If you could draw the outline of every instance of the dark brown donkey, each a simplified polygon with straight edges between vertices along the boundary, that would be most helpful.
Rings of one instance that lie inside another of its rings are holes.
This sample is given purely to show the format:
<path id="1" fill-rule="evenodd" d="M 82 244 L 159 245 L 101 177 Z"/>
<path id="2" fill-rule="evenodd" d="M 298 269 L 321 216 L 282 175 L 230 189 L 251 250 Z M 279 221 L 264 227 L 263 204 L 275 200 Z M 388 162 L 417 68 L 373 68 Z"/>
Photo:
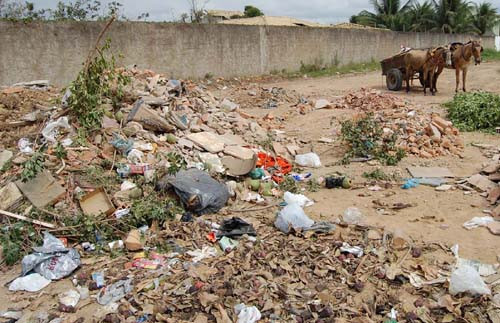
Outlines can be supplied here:
<path id="1" fill-rule="evenodd" d="M 445 67 L 451 69 L 455 69 L 456 73 L 456 92 L 458 92 L 460 81 L 460 71 L 462 71 L 463 79 L 463 91 L 466 92 L 466 78 L 469 66 L 472 61 L 474 57 L 475 65 L 479 65 L 481 62 L 481 53 L 483 52 L 483 48 L 480 41 L 472 40 L 465 44 L 459 43 L 454 43 L 450 45 L 450 49 L 452 53 L 451 59 L 452 65 L 448 65 L 445 61 L 440 63 L 435 74 L 434 81 L 434 87 L 437 91 L 436 87 L 436 83 L 437 79 L 442 72 Z"/>
<path id="2" fill-rule="evenodd" d="M 424 86 L 424 95 L 427 95 L 427 88 L 429 88 L 433 96 L 435 93 L 434 85 L 435 83 L 434 79 L 435 73 L 439 65 L 444 61 L 442 53 L 437 51 L 439 49 L 413 49 L 405 54 L 404 60 L 406 72 L 405 78 L 406 80 L 406 86 L 407 94 L 410 90 L 410 80 L 412 79 L 415 72 L 419 72 L 422 76 L 422 83 Z"/>

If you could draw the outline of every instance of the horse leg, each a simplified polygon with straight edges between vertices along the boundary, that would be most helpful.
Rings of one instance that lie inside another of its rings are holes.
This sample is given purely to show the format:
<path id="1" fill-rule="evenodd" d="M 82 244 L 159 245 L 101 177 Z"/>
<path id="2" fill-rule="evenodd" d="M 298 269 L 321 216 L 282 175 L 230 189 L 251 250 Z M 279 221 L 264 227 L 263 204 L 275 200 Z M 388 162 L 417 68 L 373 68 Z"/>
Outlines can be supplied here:
<path id="1" fill-rule="evenodd" d="M 409 93 L 410 91 L 410 79 L 413 72 L 410 68 L 407 68 L 406 71 L 406 92 Z"/>
<path id="2" fill-rule="evenodd" d="M 434 85 L 434 81 L 435 67 L 433 67 L 430 72 L 429 74 L 430 80 L 429 82 L 431 86 L 430 89 L 432 96 L 434 96 L 436 91 Z"/>
<path id="3" fill-rule="evenodd" d="M 463 69 L 465 70 L 462 70 L 463 82 L 463 92 L 466 92 L 466 83 L 467 69 Z"/>
<path id="4" fill-rule="evenodd" d="M 460 71 L 457 67 L 456 69 L 456 91 L 454 92 L 458 93 L 459 84 L 460 80 Z"/>
<path id="5" fill-rule="evenodd" d="M 423 84 L 424 92 L 424 96 L 426 96 L 427 90 L 426 92 L 427 88 L 428 75 L 429 71 L 425 68 L 423 68 L 423 80 L 424 86 Z M 432 84 L 431 87 L 432 89 Z"/>
<path id="6" fill-rule="evenodd" d="M 437 87 L 437 81 L 444 68 L 444 66 L 438 66 L 436 71 L 434 77 L 433 85 L 435 93 L 436 92 L 438 92 Z"/>

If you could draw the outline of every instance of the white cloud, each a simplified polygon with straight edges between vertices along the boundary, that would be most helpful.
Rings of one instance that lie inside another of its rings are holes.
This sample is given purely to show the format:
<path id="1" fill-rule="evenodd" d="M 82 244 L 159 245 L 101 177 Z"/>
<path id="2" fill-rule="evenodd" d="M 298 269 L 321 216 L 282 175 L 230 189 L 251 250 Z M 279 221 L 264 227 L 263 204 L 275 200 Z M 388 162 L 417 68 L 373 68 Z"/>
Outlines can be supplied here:
<path id="1" fill-rule="evenodd" d="M 250 4 L 260 8 L 266 15 L 281 16 L 287 16 L 325 23 L 334 23 L 344 21 L 348 21 L 350 16 L 364 9 L 371 9 L 370 0 L 262 0 L 209 0 L 206 7 L 212 9 L 243 10 L 244 6 Z M 117 0 L 124 5 L 125 13 L 127 17 L 134 18 L 144 12 L 150 13 L 150 20 L 161 21 L 170 21 L 178 17 L 183 13 L 188 11 L 188 0 Z M 44 8 L 53 7 L 57 4 L 58 0 L 39 0 L 35 2 L 38 8 Z M 500 0 L 490 0 L 498 9 L 500 12 Z M 103 4 L 111 1 L 109 0 L 102 0 Z M 64 0 L 64 2 L 69 2 L 69 0 Z"/>

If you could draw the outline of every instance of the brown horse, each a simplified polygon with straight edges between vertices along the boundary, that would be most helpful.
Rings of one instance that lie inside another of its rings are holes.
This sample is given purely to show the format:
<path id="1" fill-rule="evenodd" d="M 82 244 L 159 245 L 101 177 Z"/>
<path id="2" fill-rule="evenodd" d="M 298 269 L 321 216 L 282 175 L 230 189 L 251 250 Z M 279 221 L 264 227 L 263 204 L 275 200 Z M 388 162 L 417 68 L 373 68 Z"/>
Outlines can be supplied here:
<path id="1" fill-rule="evenodd" d="M 434 48 L 432 49 L 413 49 L 407 52 L 404 58 L 406 73 L 405 77 L 406 81 L 406 88 L 407 94 L 410 90 L 410 80 L 412 80 L 414 74 L 417 70 L 422 76 L 422 83 L 424 86 L 424 95 L 427 95 L 427 88 L 429 88 L 433 96 L 435 93 L 434 86 L 435 82 L 434 79 L 437 68 L 444 61 L 442 53 L 439 48 Z"/>
<path id="2" fill-rule="evenodd" d="M 460 71 L 462 71 L 463 81 L 463 91 L 466 92 L 466 79 L 469 65 L 474 57 L 475 65 L 479 65 L 481 62 L 481 53 L 483 52 L 483 48 L 480 41 L 472 40 L 465 44 L 459 43 L 455 43 L 451 44 L 450 49 L 452 53 L 451 62 L 452 60 L 452 65 L 450 66 L 446 64 L 446 62 L 442 61 L 437 68 L 434 79 L 434 87 L 437 91 L 436 85 L 438 77 L 442 72 L 445 67 L 451 69 L 455 69 L 456 73 L 456 92 L 458 92 L 460 81 Z"/>

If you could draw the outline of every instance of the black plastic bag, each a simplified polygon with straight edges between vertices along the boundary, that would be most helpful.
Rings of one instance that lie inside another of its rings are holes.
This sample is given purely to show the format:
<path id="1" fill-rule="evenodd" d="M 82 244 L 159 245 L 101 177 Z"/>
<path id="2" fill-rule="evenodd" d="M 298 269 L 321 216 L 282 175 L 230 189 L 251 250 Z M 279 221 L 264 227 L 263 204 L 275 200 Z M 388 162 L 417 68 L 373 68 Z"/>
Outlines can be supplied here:
<path id="1" fill-rule="evenodd" d="M 184 171 L 180 171 L 172 178 L 168 178 L 168 184 L 172 186 L 175 192 L 180 198 L 187 209 L 199 215 L 214 213 L 218 212 L 221 208 L 225 206 L 229 198 L 229 194 L 226 186 L 213 179 L 208 173 L 193 168 Z"/>
<path id="2" fill-rule="evenodd" d="M 253 226 L 240 218 L 236 217 L 226 220 L 224 220 L 219 233 L 217 233 L 217 236 L 225 236 L 230 238 L 233 237 L 238 237 L 246 234 L 252 236 L 256 236 L 257 234 Z"/>

